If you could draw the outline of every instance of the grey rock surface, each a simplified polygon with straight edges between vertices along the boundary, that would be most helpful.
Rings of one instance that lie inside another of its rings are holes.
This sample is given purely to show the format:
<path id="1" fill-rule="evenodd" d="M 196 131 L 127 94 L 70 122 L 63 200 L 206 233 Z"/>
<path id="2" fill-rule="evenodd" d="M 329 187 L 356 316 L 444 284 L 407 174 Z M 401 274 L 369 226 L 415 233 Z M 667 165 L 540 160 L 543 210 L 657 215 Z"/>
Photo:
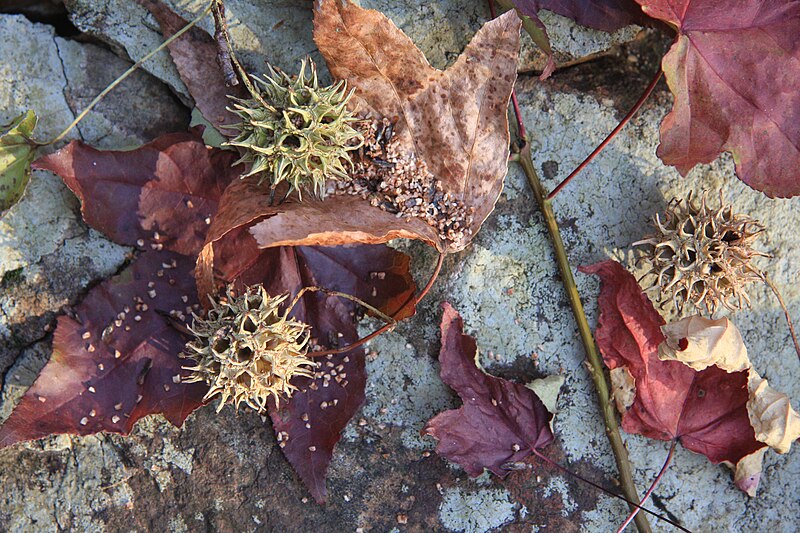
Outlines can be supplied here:
<path id="1" fill-rule="evenodd" d="M 53 530 L 122 531 L 510 531 L 591 532 L 615 530 L 627 512 L 625 505 L 548 466 L 534 462 L 533 470 L 511 473 L 504 481 L 484 474 L 475 480 L 435 456 L 433 440 L 418 435 L 427 418 L 459 404 L 437 376 L 439 301 L 450 301 L 463 315 L 467 331 L 477 338 L 483 365 L 492 373 L 524 382 L 550 374 L 564 377 L 555 424 L 556 442 L 544 451 L 548 456 L 584 476 L 611 487 L 615 469 L 576 331 L 558 276 L 547 234 L 520 169 L 512 164 L 501 201 L 470 248 L 447 258 L 441 277 L 415 317 L 369 344 L 367 403 L 351 423 L 335 452 L 328 479 L 330 498 L 326 507 L 314 504 L 282 456 L 268 425 L 255 413 L 198 409 L 179 431 L 157 416 L 142 421 L 130 436 L 59 437 L 0 450 L 0 523 L 9 531 Z M 697 168 L 685 179 L 655 157 L 659 122 L 671 105 L 669 94 L 662 88 L 612 144 L 556 199 L 555 209 L 573 265 L 589 264 L 611 256 L 631 264 L 630 244 L 648 233 L 648 222 L 675 195 L 723 190 L 736 209 L 762 220 L 769 229 L 762 246 L 776 257 L 761 264 L 781 287 L 793 317 L 800 317 L 800 289 L 798 285 L 800 200 L 771 200 L 747 188 L 734 175 L 730 156 Z M 800 451 L 781 456 L 768 453 L 757 499 L 750 499 L 733 486 L 729 470 L 679 447 L 673 463 L 653 497 L 652 509 L 678 518 L 692 531 L 796 531 L 800 507 L 795 495 L 800 477 Z M 548 188 L 562 180 L 616 124 L 630 99 L 627 66 L 588 64 L 577 68 L 582 78 L 559 75 L 550 84 L 523 77 L 518 88 L 526 126 L 532 132 L 535 162 Z M 752 287 L 753 309 L 734 314 L 756 368 L 778 389 L 800 404 L 799 366 L 780 309 L 766 287 Z M 65 251 L 42 238 L 39 245 L 7 244 L 0 257 L 21 249 L 22 275 L 37 267 L 41 277 L 104 276 L 97 267 L 57 261 Z M 3 418 L 48 356 L 49 343 L 34 335 L 6 374 L 0 411 Z M 649 485 L 667 454 L 667 444 L 624 434 L 640 488 Z M 417 281 L 424 284 L 436 258 L 421 243 L 396 243 L 414 257 Z M 598 283 L 594 278 L 577 274 L 578 287 L 592 321 L 596 320 Z M 19 299 L 2 308 L 41 313 L 27 300 Z M 51 201 L 69 203 L 70 197 L 43 176 L 37 181 L 55 186 Z M 120 125 L 117 118 L 96 124 L 98 133 Z M 72 199 L 70 227 L 84 228 L 76 219 Z M 27 24 L 29 33 L 46 35 L 39 26 Z M 111 245 L 98 236 L 86 246 Z M 377 323 L 364 322 L 361 333 L 373 331 Z M 49 96 L 55 103 L 66 82 Z M 656 532 L 671 528 L 652 520 Z M 15 84 L 22 85 L 22 75 L 11 72 Z M 16 274 L 3 283 L 22 283 Z"/>
<path id="2" fill-rule="evenodd" d="M 310 33 L 313 1 L 260 0 L 229 0 L 226 4 L 231 34 L 244 63 L 255 73 L 263 72 L 267 61 L 289 72 L 293 72 L 301 59 L 309 54 L 318 64 L 322 61 Z M 377 9 L 386 14 L 419 46 L 434 67 L 443 68 L 455 60 L 475 32 L 489 17 L 488 4 L 481 0 L 450 0 L 422 3 L 415 0 L 356 0 L 363 7 Z M 134 60 L 138 60 L 162 42 L 157 23 L 147 11 L 133 0 L 65 0 L 72 20 L 80 30 L 97 37 Z M 562 65 L 571 64 L 607 50 L 615 44 L 631 40 L 640 30 L 632 25 L 611 34 L 582 27 L 568 19 L 543 10 L 541 18 L 549 29 L 556 62 Z M 166 52 L 161 52 L 144 67 L 188 99 L 188 93 Z M 547 61 L 526 34 L 523 38 L 523 48 L 520 60 L 520 71 L 541 70 Z M 207 6 L 206 0 L 166 0 L 167 4 L 187 20 L 191 20 Z M 213 34 L 211 17 L 199 24 Z"/>
<path id="3" fill-rule="evenodd" d="M 21 348 L 45 336 L 57 310 L 70 303 L 90 284 L 115 272 L 126 258 L 127 250 L 110 242 L 81 222 L 77 200 L 58 178 L 47 172 L 34 171 L 29 187 L 22 200 L 0 220 L 0 375 L 8 368 Z M 27 109 L 33 109 L 40 118 L 35 134 L 37 139 L 51 139 L 63 130 L 97 93 L 131 65 L 98 46 L 77 43 L 56 37 L 51 27 L 30 22 L 22 16 L 2 15 L 0 19 L 0 77 L 8 82 L 0 86 L 0 123 L 5 123 Z M 188 121 L 188 113 L 162 83 L 146 73 L 138 72 L 121 84 L 67 138 L 81 138 L 95 146 L 121 148 L 134 146 L 162 132 L 183 129 Z"/>

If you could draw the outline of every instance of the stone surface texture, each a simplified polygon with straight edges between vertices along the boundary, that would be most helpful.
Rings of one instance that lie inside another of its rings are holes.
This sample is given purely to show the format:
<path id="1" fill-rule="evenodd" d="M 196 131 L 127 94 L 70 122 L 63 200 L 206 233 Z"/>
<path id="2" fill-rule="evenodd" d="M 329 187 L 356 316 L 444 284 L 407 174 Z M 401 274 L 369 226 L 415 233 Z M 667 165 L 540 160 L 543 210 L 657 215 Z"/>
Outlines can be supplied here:
<path id="1" fill-rule="evenodd" d="M 127 250 L 110 242 L 84 225 L 80 219 L 78 202 L 58 178 L 46 172 L 34 171 L 29 187 L 21 201 L 0 220 L 0 373 L 5 372 L 21 348 L 43 337 L 59 309 L 74 301 L 87 286 L 114 273 L 126 258 Z M 6 123 L 27 109 L 33 109 L 40 119 L 35 134 L 37 139 L 52 139 L 63 130 L 102 88 L 127 69 L 130 63 L 95 45 L 78 43 L 57 37 L 50 26 L 32 23 L 19 15 L 1 15 L 0 20 L 0 77 L 8 82 L 0 86 L 0 123 Z M 125 81 L 90 113 L 68 139 L 81 138 L 95 146 L 122 149 L 135 146 L 166 131 L 183 129 L 188 122 L 188 113 L 162 83 L 146 73 L 138 72 Z"/>
<path id="2" fill-rule="evenodd" d="M 291 1 L 283 0 L 227 0 L 226 6 L 231 34 L 244 63 L 252 72 L 259 74 L 265 70 L 265 63 L 269 62 L 289 72 L 295 71 L 301 59 L 309 55 L 320 64 L 322 60 L 311 37 L 312 0 Z M 410 36 L 425 54 L 434 67 L 443 68 L 454 61 L 474 33 L 489 17 L 488 3 L 481 0 L 441 0 L 434 2 L 419 2 L 415 0 L 355 0 L 360 6 L 381 10 Z M 137 61 L 162 41 L 157 22 L 145 9 L 132 0 L 64 0 L 73 22 L 79 29 L 102 40 Z M 558 65 L 571 64 L 607 50 L 613 45 L 630 40 L 639 32 L 638 27 L 631 26 L 610 34 L 578 26 L 570 20 L 543 10 L 541 18 L 550 30 L 551 43 Z M 186 98 L 188 94 L 166 52 L 162 52 L 145 64 L 146 69 L 165 81 Z M 520 62 L 520 71 L 540 70 L 545 66 L 546 58 L 525 34 Z M 167 4 L 187 20 L 191 20 L 207 6 L 206 0 L 166 0 Z M 213 34 L 210 17 L 199 24 Z"/>
<path id="3" fill-rule="evenodd" d="M 576 472 L 612 488 L 615 469 L 577 333 L 558 275 L 548 236 L 520 169 L 512 164 L 498 207 L 468 250 L 447 257 L 441 277 L 415 317 L 369 345 L 367 401 L 335 451 L 328 482 L 331 498 L 326 506 L 315 505 L 280 453 L 270 428 L 256 413 L 199 409 L 179 431 L 157 416 L 142 421 L 130 436 L 57 437 L 0 451 L 0 525 L 7 531 L 465 531 L 599 532 L 615 530 L 627 512 L 625 505 L 539 461 L 503 480 L 484 474 L 475 480 L 433 454 L 434 442 L 418 435 L 428 417 L 459 404 L 437 375 L 439 302 L 449 300 L 463 315 L 467 332 L 476 336 L 483 366 L 495 374 L 525 382 L 552 374 L 563 378 L 554 426 L 557 439 L 543 453 Z M 800 320 L 800 285 L 796 284 L 800 262 L 800 200 L 770 200 L 736 180 L 729 156 L 694 170 L 684 179 L 657 159 L 658 125 L 672 102 L 662 86 L 628 127 L 554 202 L 573 266 L 613 257 L 632 263 L 631 243 L 647 234 L 649 221 L 672 197 L 721 189 L 737 209 L 761 220 L 768 228 L 762 247 L 775 255 L 761 264 L 781 288 L 792 315 Z M 115 271 L 127 252 L 86 229 L 77 219 L 75 201 L 54 177 L 38 172 L 21 208 L 0 223 L 0 260 L 5 274 L 0 302 L 0 334 L 11 329 L 19 340 L 7 351 L 0 417 L 4 418 L 49 356 L 50 340 L 43 328 L 58 307 L 77 298 L 82 287 Z M 612 62 L 588 62 L 543 83 L 528 75 L 520 80 L 518 91 L 538 170 L 550 189 L 567 175 L 614 126 L 645 84 L 635 72 L 654 70 L 648 51 L 622 50 Z M 800 452 L 767 456 L 758 496 L 751 500 L 733 486 L 728 469 L 678 447 L 674 461 L 649 505 L 696 531 L 793 531 L 797 529 Z M 88 53 L 110 54 L 90 45 L 62 42 L 44 27 L 10 16 L 0 17 L 0 44 L 18 35 L 10 49 L 0 45 L 0 66 L 11 86 L 0 89 L 4 119 L 32 105 L 43 115 L 42 137 L 55 134 L 102 81 L 68 74 Z M 800 368 L 780 309 L 766 286 L 752 288 L 753 308 L 734 315 L 754 364 L 770 383 L 800 404 Z M 374 1 L 410 32 L 438 66 L 452 60 L 484 15 L 467 7 L 457 10 L 465 22 L 442 22 L 456 3 L 432 2 L 400 14 L 398 3 Z M 133 57 L 158 41 L 149 17 L 115 19 L 123 3 L 69 0 L 76 25 L 117 43 Z M 150 121 L 129 115 L 127 99 L 121 98 L 80 132 L 104 146 L 126 145 L 162 127 L 151 123 L 176 106 L 173 100 Z M 668 444 L 625 434 L 639 488 L 649 485 L 667 454 Z M 241 44 L 273 54 L 275 44 L 250 26 L 255 12 L 239 11 L 245 3 L 229 0 L 229 8 L 243 23 L 234 23 Z M 436 258 L 423 244 L 402 242 L 395 244 L 413 255 L 418 283 L 425 283 Z M 297 32 L 308 25 L 310 7 L 294 8 L 286 1 L 279 32 Z M 591 276 L 575 275 L 592 323 L 596 320 L 598 283 Z M 438 21 L 428 44 L 413 27 L 431 22 Z M 152 71 L 177 89 L 173 71 L 163 64 Z M 314 51 L 310 41 L 299 40 L 292 56 Z M 137 133 L 120 134 L 117 128 L 140 123 Z M 366 320 L 360 330 L 367 334 L 378 325 Z M 264 39 L 245 44 L 247 31 Z M 656 532 L 672 530 L 652 519 Z M 180 2 L 188 13 L 200 3 Z M 42 235 L 24 225 L 48 227 Z"/>

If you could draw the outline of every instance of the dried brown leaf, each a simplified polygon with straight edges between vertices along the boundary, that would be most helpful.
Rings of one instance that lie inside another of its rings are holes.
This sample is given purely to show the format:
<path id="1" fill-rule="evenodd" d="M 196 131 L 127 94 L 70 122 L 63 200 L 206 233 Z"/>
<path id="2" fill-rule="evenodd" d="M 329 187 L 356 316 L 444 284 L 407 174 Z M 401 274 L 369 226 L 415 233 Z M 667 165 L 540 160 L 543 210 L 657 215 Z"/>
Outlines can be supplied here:
<path id="1" fill-rule="evenodd" d="M 336 0 L 322 0 L 315 7 L 315 39 L 334 77 L 345 80 L 356 91 L 350 105 L 358 112 L 376 118 L 386 117 L 394 122 L 394 141 L 406 152 L 414 154 L 442 184 L 443 190 L 472 211 L 471 236 L 475 235 L 492 210 L 501 192 L 507 168 L 509 141 L 507 107 L 516 76 L 520 21 L 513 12 L 487 23 L 475 36 L 455 64 L 444 72 L 433 68 L 409 38 L 381 13 Z M 436 230 L 420 219 L 400 217 L 372 206 L 368 200 L 353 196 L 330 197 L 323 202 L 296 202 L 291 199 L 278 206 L 270 205 L 270 192 L 243 184 L 235 186 L 222 202 L 219 221 L 215 221 L 207 242 L 212 242 L 231 230 L 247 224 L 261 248 L 283 245 L 328 245 L 350 243 L 380 243 L 399 237 L 423 240 L 443 252 L 458 251 L 468 244 L 470 237 L 457 242 L 443 241 Z"/>

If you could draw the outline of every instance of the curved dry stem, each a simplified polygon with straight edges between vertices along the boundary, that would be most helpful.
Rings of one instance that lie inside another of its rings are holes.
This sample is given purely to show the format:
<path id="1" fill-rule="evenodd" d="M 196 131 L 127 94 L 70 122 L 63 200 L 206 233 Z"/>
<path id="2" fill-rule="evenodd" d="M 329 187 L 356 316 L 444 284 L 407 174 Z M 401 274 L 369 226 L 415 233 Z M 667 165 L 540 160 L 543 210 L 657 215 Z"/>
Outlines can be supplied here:
<path id="1" fill-rule="evenodd" d="M 248 73 L 243 68 L 236 55 L 228 30 L 222 0 L 212 0 L 211 8 L 213 9 L 216 28 L 216 33 L 220 34 L 223 36 L 228 49 L 229 56 L 245 86 L 251 94 L 259 103 L 265 107 L 270 107 L 268 103 L 263 100 L 259 91 L 255 88 L 250 80 Z"/>
<path id="2" fill-rule="evenodd" d="M 691 531 L 669 518 L 643 506 L 644 498 L 640 505 L 633 501 L 629 500 L 623 496 L 609 490 L 597 483 L 572 471 L 556 462 L 550 459 L 534 448 L 530 449 L 536 457 L 557 469 L 595 488 L 608 495 L 626 502 L 637 511 L 641 510 L 687 533 L 692 533 Z"/>
<path id="3" fill-rule="evenodd" d="M 800 346 L 790 314 L 783 298 L 777 287 L 766 274 L 762 274 L 762 278 L 767 285 L 774 293 L 784 313 L 790 332 L 791 337 L 793 341 L 797 355 L 800 359 Z"/>
<path id="4" fill-rule="evenodd" d="M 644 509 L 644 507 L 642 507 L 650 496 L 665 473 L 673 457 L 677 441 L 673 440 L 666 459 L 661 469 L 651 485 L 635 509 L 631 511 L 631 512 L 621 526 L 618 528 L 616 533 L 622 533 L 624 530 L 636 516 L 639 510 Z"/>
<path id="5" fill-rule="evenodd" d="M 356 303 L 366 308 L 391 324 L 392 327 L 396 326 L 397 322 L 394 318 L 384 313 L 370 304 L 359 298 L 349 294 L 314 286 L 309 286 L 301 289 L 286 310 L 284 318 L 288 317 L 288 315 L 306 292 L 321 292 L 329 296 L 339 297 L 347 299 Z"/>
<path id="6" fill-rule="evenodd" d="M 393 322 L 383 326 L 370 334 L 346 346 L 334 349 L 316 352 L 309 352 L 308 357 L 317 357 L 345 353 L 366 343 L 378 336 L 394 328 L 397 322 L 394 317 L 390 317 Z M 418 295 L 410 297 L 400 308 L 396 315 L 411 304 L 415 306 L 426 296 L 431 289 L 441 270 L 446 254 L 440 253 L 434 270 L 426 285 Z"/>
<path id="7" fill-rule="evenodd" d="M 151 51 L 135 63 L 94 98 L 86 108 L 74 119 L 70 125 L 51 141 L 46 143 L 36 143 L 41 146 L 54 144 L 62 140 L 76 125 L 82 121 L 85 117 L 106 95 L 123 81 L 130 75 L 141 67 L 143 63 L 165 48 L 193 27 L 209 14 L 214 4 L 213 0 L 198 16 L 156 48 Z"/>
<path id="8" fill-rule="evenodd" d="M 634 105 L 620 122 L 598 146 L 560 183 L 547 196 L 547 200 L 551 200 L 576 176 L 606 147 L 639 110 L 652 93 L 664 72 L 659 68 L 657 73 L 643 93 Z"/>

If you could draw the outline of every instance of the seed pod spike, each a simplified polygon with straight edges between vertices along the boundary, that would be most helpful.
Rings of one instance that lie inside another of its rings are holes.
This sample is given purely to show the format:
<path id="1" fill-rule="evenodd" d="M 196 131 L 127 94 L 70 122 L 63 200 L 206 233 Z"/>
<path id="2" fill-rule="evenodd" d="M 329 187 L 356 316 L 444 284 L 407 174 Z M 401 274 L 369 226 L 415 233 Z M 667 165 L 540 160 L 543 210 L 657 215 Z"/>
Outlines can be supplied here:
<path id="1" fill-rule="evenodd" d="M 196 338 L 188 343 L 181 357 L 193 359 L 196 365 L 183 367 L 190 374 L 182 380 L 189 382 L 204 381 L 210 385 L 205 400 L 219 397 L 218 412 L 229 402 L 237 409 L 243 404 L 262 412 L 266 409 L 268 398 L 272 397 L 278 403 L 298 389 L 290 381 L 298 376 L 313 377 L 314 363 L 307 357 L 310 329 L 307 325 L 289 317 L 279 309 L 288 295 L 271 297 L 261 285 L 248 288 L 237 297 L 228 286 L 225 298 L 212 299 L 212 306 L 205 318 L 196 318 L 191 328 Z"/>
<path id="2" fill-rule="evenodd" d="M 753 258 L 769 256 L 751 247 L 765 230 L 761 224 L 748 216 L 735 213 L 731 205 L 726 205 L 720 192 L 720 205 L 716 208 L 710 208 L 706 193 L 698 199 L 691 194 L 684 200 L 674 199 L 669 202 L 665 213 L 655 215 L 653 222 L 657 232 L 635 243 L 646 248 L 645 254 L 639 258 L 650 267 L 644 278 L 653 273 L 655 278 L 650 288 L 657 287 L 662 298 L 671 296 L 676 308 L 682 310 L 687 302 L 698 308 L 705 308 L 712 314 L 721 306 L 734 310 L 750 306 L 750 300 L 744 288 L 750 281 L 763 280 L 763 275 L 752 264 Z M 674 274 L 669 278 L 670 268 Z"/>

